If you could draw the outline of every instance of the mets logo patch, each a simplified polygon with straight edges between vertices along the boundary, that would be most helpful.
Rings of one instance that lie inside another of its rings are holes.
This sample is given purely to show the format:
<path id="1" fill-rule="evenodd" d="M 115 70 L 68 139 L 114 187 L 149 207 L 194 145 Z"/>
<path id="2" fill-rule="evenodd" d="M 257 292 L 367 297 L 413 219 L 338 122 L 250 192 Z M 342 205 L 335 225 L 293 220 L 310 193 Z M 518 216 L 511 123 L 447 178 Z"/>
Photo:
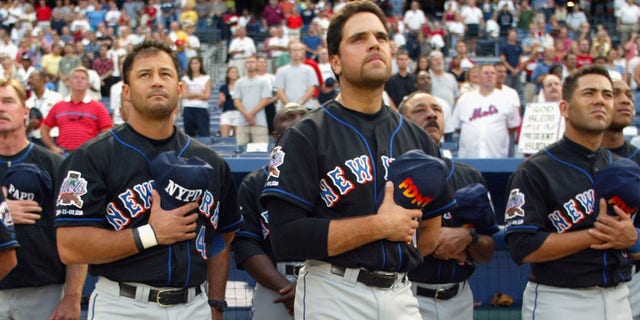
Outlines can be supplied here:
<path id="1" fill-rule="evenodd" d="M 524 211 L 522 207 L 525 203 L 525 195 L 516 188 L 516 189 L 511 190 L 507 203 L 505 214 L 505 219 L 511 219 L 517 216 L 524 217 Z"/>
<path id="2" fill-rule="evenodd" d="M 74 171 L 69 171 L 62 183 L 56 203 L 56 205 L 73 205 L 78 208 L 82 208 L 83 202 L 81 197 L 87 193 L 87 183 L 86 179 L 82 178 L 80 172 Z"/>
<path id="3" fill-rule="evenodd" d="M 274 148 L 271 154 L 270 158 L 269 173 L 269 177 L 274 176 L 272 177 L 279 178 L 280 172 L 279 168 L 284 162 L 285 154 L 286 153 L 282 151 L 280 146 Z"/>

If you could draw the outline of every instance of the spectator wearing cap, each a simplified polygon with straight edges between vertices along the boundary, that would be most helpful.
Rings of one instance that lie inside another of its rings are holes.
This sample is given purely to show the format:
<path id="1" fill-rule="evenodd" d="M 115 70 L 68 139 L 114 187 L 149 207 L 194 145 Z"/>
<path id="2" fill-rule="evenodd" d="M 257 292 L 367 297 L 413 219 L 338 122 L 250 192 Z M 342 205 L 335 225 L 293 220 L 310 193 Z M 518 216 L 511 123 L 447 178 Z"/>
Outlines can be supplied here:
<path id="1" fill-rule="evenodd" d="M 18 68 L 18 72 L 20 72 L 24 73 L 24 80 L 22 84 L 26 87 L 26 82 L 31 73 L 37 69 L 33 66 L 33 62 L 27 51 L 20 56 L 20 65 Z"/>
<path id="2" fill-rule="evenodd" d="M 64 100 L 55 104 L 43 121 L 41 128 L 42 141 L 49 149 L 58 154 L 62 154 L 66 152 L 72 152 L 85 142 L 95 137 L 101 132 L 108 131 L 112 126 L 112 121 L 105 107 L 101 102 L 91 99 L 88 93 L 89 87 L 89 73 L 87 69 L 83 67 L 77 67 L 71 74 L 69 82 L 71 91 L 71 95 L 64 98 Z M 50 132 L 53 127 L 59 127 L 59 136 L 55 144 L 52 138 Z"/>
<path id="3" fill-rule="evenodd" d="M 45 146 L 41 139 L 40 127 L 42 119 L 46 117 L 55 104 L 63 100 L 63 97 L 58 92 L 50 90 L 45 87 L 47 80 L 47 76 L 43 71 L 35 70 L 28 76 L 27 81 L 28 86 L 31 88 L 31 95 L 26 101 L 26 106 L 30 108 L 30 115 L 27 128 L 27 137 L 33 142 L 40 145 Z M 51 137 L 55 141 L 59 134 L 58 128 L 53 128 L 50 132 Z"/>
<path id="4" fill-rule="evenodd" d="M 13 79 L 0 80 L 0 98 L 5 121 L 0 127 L 0 182 L 7 195 L 7 203 L 15 224 L 16 235 L 21 247 L 17 250 L 18 266 L 0 282 L 0 300 L 2 304 L 0 319 L 78 319 L 80 315 L 80 302 L 86 271 L 86 265 L 71 264 L 66 266 L 61 263 L 56 246 L 55 230 L 53 225 L 54 213 L 54 186 L 57 180 L 57 170 L 62 161 L 61 157 L 40 146 L 27 140 L 25 122 L 29 114 L 29 109 L 25 104 L 25 93 L 21 85 Z"/>
<path id="5" fill-rule="evenodd" d="M 339 84 L 338 83 L 335 79 L 331 77 L 325 80 L 318 95 L 317 99 L 320 105 L 322 105 L 328 101 L 332 100 L 333 99 L 337 96 Z"/>

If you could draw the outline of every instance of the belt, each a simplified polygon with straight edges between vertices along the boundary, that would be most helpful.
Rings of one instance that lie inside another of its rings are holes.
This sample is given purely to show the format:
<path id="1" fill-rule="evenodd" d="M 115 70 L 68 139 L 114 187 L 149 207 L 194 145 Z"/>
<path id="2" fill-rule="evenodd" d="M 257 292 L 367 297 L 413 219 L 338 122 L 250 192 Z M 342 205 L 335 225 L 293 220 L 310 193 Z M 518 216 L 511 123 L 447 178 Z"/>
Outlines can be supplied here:
<path id="1" fill-rule="evenodd" d="M 437 301 L 445 301 L 450 299 L 456 296 L 458 292 L 460 284 L 456 284 L 449 288 L 441 288 L 435 290 L 418 286 L 417 289 L 416 294 L 419 296 L 427 297 L 435 299 Z"/>
<path id="2" fill-rule="evenodd" d="M 189 298 L 189 291 L 193 288 L 185 288 L 187 289 L 171 290 L 163 290 L 151 289 L 149 290 L 148 301 L 157 303 L 161 306 L 168 306 L 187 303 Z M 138 287 L 124 283 L 118 283 L 120 296 L 135 299 Z M 196 296 L 203 292 L 199 286 L 195 286 L 195 293 Z"/>
<path id="3" fill-rule="evenodd" d="M 303 266 L 302 264 L 298 265 L 291 265 L 289 264 L 285 266 L 285 274 L 287 275 L 291 275 L 298 276 L 300 270 Z"/>
<path id="4" fill-rule="evenodd" d="M 383 288 L 391 288 L 395 283 L 398 278 L 398 274 L 394 273 L 385 274 L 373 272 L 364 269 L 360 269 L 357 277 L 357 281 L 368 286 Z M 346 268 L 339 266 L 331 265 L 331 273 L 341 276 L 345 276 Z"/>

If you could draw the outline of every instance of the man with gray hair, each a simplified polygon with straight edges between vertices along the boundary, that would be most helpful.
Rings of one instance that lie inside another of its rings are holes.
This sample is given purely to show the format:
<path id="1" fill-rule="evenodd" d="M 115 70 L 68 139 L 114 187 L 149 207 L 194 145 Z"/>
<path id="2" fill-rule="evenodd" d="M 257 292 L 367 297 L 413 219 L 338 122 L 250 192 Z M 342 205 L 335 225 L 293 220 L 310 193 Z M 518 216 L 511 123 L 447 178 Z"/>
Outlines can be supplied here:
<path id="1" fill-rule="evenodd" d="M 456 100 L 460 95 L 460 93 L 457 81 L 454 75 L 446 71 L 444 55 L 439 51 L 432 51 L 429 56 L 430 60 L 430 69 L 432 84 L 432 90 L 431 94 L 444 100 L 450 106 L 454 106 Z"/>

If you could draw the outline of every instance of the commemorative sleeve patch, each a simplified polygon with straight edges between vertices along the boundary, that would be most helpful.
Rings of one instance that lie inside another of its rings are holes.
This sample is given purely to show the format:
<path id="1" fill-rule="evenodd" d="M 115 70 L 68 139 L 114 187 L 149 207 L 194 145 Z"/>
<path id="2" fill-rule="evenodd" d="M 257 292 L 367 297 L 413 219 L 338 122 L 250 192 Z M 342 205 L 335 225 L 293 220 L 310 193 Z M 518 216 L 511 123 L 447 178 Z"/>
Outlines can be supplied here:
<path id="1" fill-rule="evenodd" d="M 272 152 L 270 157 L 269 174 L 268 178 L 272 177 L 279 178 L 280 172 L 280 171 L 279 167 L 283 164 L 284 164 L 285 153 L 280 146 L 274 148 Z"/>
<path id="2" fill-rule="evenodd" d="M 0 203 L 0 220 L 4 226 L 6 230 L 13 230 L 14 223 L 10 214 L 10 212 L 7 204 L 5 200 Z"/>
<path id="3" fill-rule="evenodd" d="M 518 188 L 511 190 L 509 195 L 505 211 L 505 219 L 508 225 L 521 224 L 524 222 L 524 212 L 523 207 L 525 203 L 525 196 Z"/>
<path id="4" fill-rule="evenodd" d="M 56 203 L 57 206 L 67 206 L 72 205 L 82 210 L 83 203 L 82 196 L 87 193 L 87 183 L 86 179 L 82 178 L 80 172 L 74 171 L 69 171 L 64 179 L 62 183 Z"/>

